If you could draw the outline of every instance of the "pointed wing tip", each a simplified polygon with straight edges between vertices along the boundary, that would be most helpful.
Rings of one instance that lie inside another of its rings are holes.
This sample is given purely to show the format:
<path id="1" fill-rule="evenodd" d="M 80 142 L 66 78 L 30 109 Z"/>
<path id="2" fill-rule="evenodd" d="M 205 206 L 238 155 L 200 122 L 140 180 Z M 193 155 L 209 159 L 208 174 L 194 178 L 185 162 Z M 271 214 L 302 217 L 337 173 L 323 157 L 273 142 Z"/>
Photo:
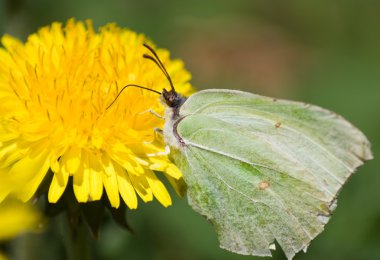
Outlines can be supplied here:
<path id="1" fill-rule="evenodd" d="M 362 153 L 358 154 L 356 154 L 356 156 L 360 161 L 360 163 L 356 165 L 355 164 L 354 172 L 361 166 L 366 162 L 374 159 L 374 156 L 370 148 L 371 147 L 366 147 L 368 148 L 364 149 Z"/>
<path id="2" fill-rule="evenodd" d="M 356 129 L 359 133 L 361 137 L 360 138 L 359 140 L 361 141 L 361 152 L 357 154 L 357 157 L 364 162 L 370 160 L 374 159 L 374 157 L 371 148 L 371 144 L 367 137 L 358 129 Z"/>
<path id="3" fill-rule="evenodd" d="M 364 161 L 362 162 L 367 161 L 375 159 L 374 158 L 372 151 L 370 149 L 366 150 L 366 151 L 363 158 L 360 158 Z"/>
<path id="4" fill-rule="evenodd" d="M 365 140 L 363 143 L 363 151 L 361 155 L 359 158 L 364 161 L 366 161 L 374 159 L 374 157 L 371 148 L 371 144 L 367 138 L 365 137 L 364 136 Z"/>

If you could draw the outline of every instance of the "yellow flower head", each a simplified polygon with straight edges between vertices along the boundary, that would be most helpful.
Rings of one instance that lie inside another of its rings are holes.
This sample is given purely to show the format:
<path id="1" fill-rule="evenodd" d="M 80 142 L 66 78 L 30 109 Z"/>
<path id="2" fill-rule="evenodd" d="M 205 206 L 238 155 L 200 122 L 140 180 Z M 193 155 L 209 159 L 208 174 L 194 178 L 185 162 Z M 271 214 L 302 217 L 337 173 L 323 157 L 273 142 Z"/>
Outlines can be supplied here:
<path id="1" fill-rule="evenodd" d="M 163 114 L 163 108 L 156 93 L 134 88 L 128 88 L 109 109 L 106 109 L 124 85 L 131 84 L 142 85 L 158 91 L 168 87 L 168 82 L 160 70 L 151 62 L 141 57 L 147 50 L 141 45 L 148 40 L 142 35 L 110 24 L 100 28 L 99 33 L 95 33 L 89 21 L 87 25 L 70 19 L 64 27 L 59 22 L 40 29 L 37 33 L 30 35 L 25 44 L 9 36 L 3 36 L 2 41 L 4 48 L 0 48 L 0 178 L 9 178 L 14 184 L 0 190 L 0 200 L 11 193 L 26 202 L 33 196 L 50 169 L 53 174 L 48 196 L 50 202 L 57 202 L 65 190 L 70 176 L 72 176 L 74 193 L 79 202 L 99 200 L 103 193 L 103 187 L 113 207 L 120 207 L 120 195 L 128 207 L 132 209 L 137 207 L 137 193 L 145 203 L 156 197 L 165 207 L 171 204 L 170 196 L 163 184 L 156 176 L 156 172 L 163 172 L 173 185 L 181 178 L 181 173 L 169 160 L 160 136 L 155 130 L 163 127 L 163 120 L 156 115 Z M 192 91 L 189 83 L 190 75 L 183 67 L 183 62 L 170 60 L 168 51 L 158 48 L 157 52 L 171 76 L 177 91 L 185 95 Z"/>

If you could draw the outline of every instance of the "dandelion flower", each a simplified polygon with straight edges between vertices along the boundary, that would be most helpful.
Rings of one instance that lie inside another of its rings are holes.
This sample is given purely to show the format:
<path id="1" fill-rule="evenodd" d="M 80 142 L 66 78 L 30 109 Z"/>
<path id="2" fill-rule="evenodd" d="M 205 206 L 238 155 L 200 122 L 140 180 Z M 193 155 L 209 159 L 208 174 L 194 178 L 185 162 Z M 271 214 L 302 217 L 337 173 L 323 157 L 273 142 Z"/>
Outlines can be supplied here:
<path id="1" fill-rule="evenodd" d="M 122 29 L 113 24 L 106 25 L 95 32 L 89 21 L 85 24 L 70 19 L 65 26 L 58 23 L 42 28 L 36 33 L 29 36 L 25 44 L 7 34 L 1 39 L 4 48 L 0 48 L 0 178 L 10 178 L 16 184 L 0 189 L 0 200 L 12 193 L 25 202 L 31 199 L 49 171 L 53 174 L 48 193 L 49 202 L 54 203 L 58 201 L 72 177 L 73 189 L 77 201 L 83 203 L 101 199 L 104 190 L 112 206 L 119 207 L 121 197 L 127 206 L 132 209 L 137 208 L 138 195 L 144 202 L 152 201 L 154 196 L 163 206 L 171 205 L 170 195 L 157 175 L 164 174 L 175 187 L 182 177 L 181 172 L 169 161 L 161 135 L 154 131 L 163 127 L 163 120 L 156 115 L 162 115 L 164 109 L 157 94 L 139 89 L 131 88 L 123 92 L 113 106 L 106 109 L 125 84 L 138 84 L 160 91 L 169 84 L 158 68 L 151 62 L 141 58 L 146 51 L 142 45 L 145 41 L 152 45 L 145 36 L 126 29 Z M 170 60 L 168 50 L 156 49 L 158 54 L 164 63 L 178 91 L 187 96 L 192 90 L 188 82 L 190 75 L 183 67 L 183 62 L 176 60 Z"/>

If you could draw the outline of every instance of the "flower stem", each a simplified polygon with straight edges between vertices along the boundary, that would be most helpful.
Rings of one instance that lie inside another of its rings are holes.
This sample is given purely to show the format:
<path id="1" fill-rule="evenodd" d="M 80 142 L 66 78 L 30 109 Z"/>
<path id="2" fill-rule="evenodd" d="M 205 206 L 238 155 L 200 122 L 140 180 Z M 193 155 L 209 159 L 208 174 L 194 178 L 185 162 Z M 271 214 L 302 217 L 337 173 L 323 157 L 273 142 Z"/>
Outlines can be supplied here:
<path id="1" fill-rule="evenodd" d="M 86 229 L 82 222 L 78 222 L 74 224 L 69 220 L 65 214 L 61 214 L 61 218 L 59 222 L 61 223 L 61 232 L 65 249 L 66 249 L 67 259 L 72 260 L 89 260 L 91 259 L 90 255 L 89 240 L 86 234 Z"/>

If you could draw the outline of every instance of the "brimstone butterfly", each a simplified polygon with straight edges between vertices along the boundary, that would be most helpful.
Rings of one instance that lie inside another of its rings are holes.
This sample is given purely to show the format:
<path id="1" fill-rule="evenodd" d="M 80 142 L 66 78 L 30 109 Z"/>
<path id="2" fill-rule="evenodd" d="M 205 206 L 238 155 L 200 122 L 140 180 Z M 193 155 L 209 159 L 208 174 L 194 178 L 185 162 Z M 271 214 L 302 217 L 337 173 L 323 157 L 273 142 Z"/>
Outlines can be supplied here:
<path id="1" fill-rule="evenodd" d="M 171 151 L 170 155 L 183 174 L 187 187 L 187 196 L 189 203 L 195 211 L 205 216 L 214 226 L 217 232 L 221 247 L 230 251 L 247 255 L 270 256 L 276 240 L 290 260 L 299 250 L 306 250 L 309 244 L 324 228 L 336 206 L 336 196 L 351 174 L 366 160 L 372 159 L 370 145 L 366 137 L 354 126 L 337 114 L 319 107 L 303 103 L 276 99 L 234 90 L 213 89 L 200 91 L 186 99 L 176 92 L 169 75 L 153 48 L 145 44 L 144 46 L 154 55 L 145 54 L 144 57 L 155 62 L 169 80 L 171 91 L 163 89 L 162 93 L 150 90 L 159 94 L 167 107 L 165 113 L 164 139 Z M 148 89 L 139 85 L 129 84 L 125 88 L 130 86 Z"/>

